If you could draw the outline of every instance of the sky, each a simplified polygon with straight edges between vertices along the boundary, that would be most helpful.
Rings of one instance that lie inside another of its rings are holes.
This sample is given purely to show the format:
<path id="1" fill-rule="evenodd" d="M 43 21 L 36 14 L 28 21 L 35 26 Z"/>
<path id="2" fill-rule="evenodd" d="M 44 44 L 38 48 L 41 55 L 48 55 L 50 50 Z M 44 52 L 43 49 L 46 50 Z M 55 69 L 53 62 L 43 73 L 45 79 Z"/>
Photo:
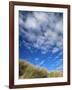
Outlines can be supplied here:
<path id="1" fill-rule="evenodd" d="M 59 12 L 52 12 L 36 11 L 21 11 L 20 9 L 19 14 L 19 60 L 26 60 L 32 64 L 39 67 L 43 67 L 49 70 L 50 71 L 61 70 L 62 72 L 63 68 L 63 13 Z"/>

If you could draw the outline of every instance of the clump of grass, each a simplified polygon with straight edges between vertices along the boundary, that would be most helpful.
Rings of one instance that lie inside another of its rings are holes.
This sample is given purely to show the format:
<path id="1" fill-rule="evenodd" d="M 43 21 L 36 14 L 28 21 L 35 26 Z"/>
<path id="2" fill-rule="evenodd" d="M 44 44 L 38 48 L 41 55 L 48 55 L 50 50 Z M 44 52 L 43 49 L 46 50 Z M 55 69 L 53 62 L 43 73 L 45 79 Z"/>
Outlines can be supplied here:
<path id="1" fill-rule="evenodd" d="M 48 77 L 48 71 L 45 69 L 36 67 L 25 61 L 19 61 L 19 77 L 22 78 L 44 78 Z"/>
<path id="2" fill-rule="evenodd" d="M 27 67 L 27 63 L 24 61 L 19 61 L 19 76 L 22 76 L 25 71 Z"/>
<path id="3" fill-rule="evenodd" d="M 62 77 L 63 76 L 63 72 L 59 71 L 53 71 L 48 73 L 48 77 Z"/>

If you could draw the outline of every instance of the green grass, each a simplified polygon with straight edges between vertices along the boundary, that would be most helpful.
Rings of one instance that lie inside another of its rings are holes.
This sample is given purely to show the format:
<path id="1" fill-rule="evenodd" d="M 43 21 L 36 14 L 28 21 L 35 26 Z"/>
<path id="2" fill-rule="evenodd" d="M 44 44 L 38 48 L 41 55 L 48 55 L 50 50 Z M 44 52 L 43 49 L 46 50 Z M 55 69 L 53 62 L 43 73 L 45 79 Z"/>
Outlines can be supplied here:
<path id="1" fill-rule="evenodd" d="M 62 77 L 62 72 L 58 72 L 56 71 L 52 72 L 48 72 L 48 70 L 44 68 L 38 67 L 35 66 L 24 60 L 22 61 L 21 59 L 19 62 L 19 78 L 22 79 L 27 78 L 25 79 L 30 78 L 42 78 L 55 77 Z"/>

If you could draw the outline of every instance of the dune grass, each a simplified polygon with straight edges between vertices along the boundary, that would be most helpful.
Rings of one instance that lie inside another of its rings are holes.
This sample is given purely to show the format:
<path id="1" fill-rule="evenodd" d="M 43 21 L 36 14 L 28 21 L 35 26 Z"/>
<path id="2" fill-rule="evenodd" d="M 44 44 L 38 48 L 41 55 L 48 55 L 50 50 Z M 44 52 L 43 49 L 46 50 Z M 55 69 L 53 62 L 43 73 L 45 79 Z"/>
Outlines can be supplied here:
<path id="1" fill-rule="evenodd" d="M 40 68 L 35 66 L 31 64 L 25 60 L 20 60 L 19 63 L 19 78 L 22 79 L 27 78 L 25 79 L 30 78 L 42 78 L 55 77 L 62 77 L 62 72 L 58 72 L 56 71 L 52 72 L 48 72 L 48 70 L 44 68 Z"/>
<path id="2" fill-rule="evenodd" d="M 48 77 L 51 77 L 49 78 L 54 77 L 62 77 L 63 76 L 63 72 L 61 71 L 53 71 L 48 73 Z"/>

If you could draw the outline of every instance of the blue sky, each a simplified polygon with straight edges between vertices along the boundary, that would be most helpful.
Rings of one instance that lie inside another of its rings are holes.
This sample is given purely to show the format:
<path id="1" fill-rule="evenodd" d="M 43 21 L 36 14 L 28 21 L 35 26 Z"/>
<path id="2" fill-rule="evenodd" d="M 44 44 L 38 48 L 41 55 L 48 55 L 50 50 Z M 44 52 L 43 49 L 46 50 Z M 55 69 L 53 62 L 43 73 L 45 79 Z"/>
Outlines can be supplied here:
<path id="1" fill-rule="evenodd" d="M 41 67 L 47 68 L 49 71 L 58 70 L 63 70 L 63 13 L 53 12 L 48 12 L 32 11 L 19 11 L 19 60 L 22 59 L 22 60 L 26 60 L 34 65 Z"/>

